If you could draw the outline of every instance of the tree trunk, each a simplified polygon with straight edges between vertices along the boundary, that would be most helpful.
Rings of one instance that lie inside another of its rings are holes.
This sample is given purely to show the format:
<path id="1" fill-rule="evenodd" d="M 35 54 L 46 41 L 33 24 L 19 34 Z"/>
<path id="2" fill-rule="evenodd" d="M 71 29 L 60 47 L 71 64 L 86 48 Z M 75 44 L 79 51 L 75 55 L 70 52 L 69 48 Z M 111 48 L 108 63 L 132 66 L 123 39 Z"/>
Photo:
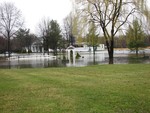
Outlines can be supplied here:
<path id="1" fill-rule="evenodd" d="M 10 33 L 8 31 L 8 49 L 7 47 L 8 52 L 8 56 L 10 59 L 10 53 L 11 55 L 10 50 Z"/>
<path id="2" fill-rule="evenodd" d="M 113 47 L 110 47 L 110 51 L 108 52 L 109 54 L 109 64 L 113 64 L 114 62 L 114 58 L 113 51 L 114 51 Z"/>
<path id="3" fill-rule="evenodd" d="M 138 51 L 139 51 L 137 47 L 136 49 L 136 57 L 138 57 Z"/>
<path id="4" fill-rule="evenodd" d="M 93 46 L 93 64 L 95 65 L 96 64 L 95 59 L 95 52 L 96 50 L 94 44 Z"/>
<path id="5" fill-rule="evenodd" d="M 47 53 L 49 56 L 49 46 L 47 42 Z"/>
<path id="6" fill-rule="evenodd" d="M 95 46 L 93 46 L 93 54 L 95 57 Z"/>
<path id="7" fill-rule="evenodd" d="M 53 55 L 56 55 L 57 57 L 57 49 L 53 49 Z"/>
<path id="8" fill-rule="evenodd" d="M 110 32 L 112 33 L 111 40 L 107 40 L 109 39 L 105 36 L 107 35 L 104 35 L 106 40 L 106 44 L 108 52 L 109 58 L 109 64 L 113 64 L 114 63 L 113 59 L 114 61 L 114 39 L 113 30 Z M 105 33 L 104 32 L 104 34 L 105 34 Z"/>
<path id="9" fill-rule="evenodd" d="M 110 51 L 109 56 L 109 64 L 114 64 L 114 61 L 113 52 Z"/>
<path id="10" fill-rule="evenodd" d="M 114 40 L 111 40 L 111 44 L 108 50 L 109 58 L 109 64 L 114 64 L 114 49 L 113 44 L 114 46 Z"/>

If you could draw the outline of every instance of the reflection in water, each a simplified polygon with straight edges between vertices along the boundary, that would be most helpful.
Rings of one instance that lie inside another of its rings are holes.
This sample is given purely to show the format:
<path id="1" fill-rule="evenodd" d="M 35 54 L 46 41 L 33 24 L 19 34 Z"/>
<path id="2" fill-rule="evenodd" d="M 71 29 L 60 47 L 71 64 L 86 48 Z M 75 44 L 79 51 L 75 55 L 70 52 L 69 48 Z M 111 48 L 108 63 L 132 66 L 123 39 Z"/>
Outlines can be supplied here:
<path id="1" fill-rule="evenodd" d="M 33 58 L 19 59 L 19 57 L 15 59 L 7 60 L 0 61 L 0 68 L 39 68 L 56 67 L 69 67 L 74 66 L 78 67 L 90 65 L 104 64 L 108 64 L 108 56 L 107 52 L 96 52 L 95 55 L 91 52 L 79 52 L 79 53 L 81 57 L 77 59 L 75 57 L 77 53 L 76 54 L 73 50 L 72 52 L 73 55 L 72 55 L 69 53 L 57 56 L 57 58 L 41 57 L 40 58 L 36 56 L 36 57 L 34 56 Z M 115 64 L 119 64 L 124 63 L 122 64 L 133 63 L 150 63 L 150 59 L 149 58 L 143 59 L 136 59 L 130 58 L 129 59 L 128 54 L 115 54 L 114 62 Z M 69 57 L 73 56 L 72 57 L 72 58 Z"/>

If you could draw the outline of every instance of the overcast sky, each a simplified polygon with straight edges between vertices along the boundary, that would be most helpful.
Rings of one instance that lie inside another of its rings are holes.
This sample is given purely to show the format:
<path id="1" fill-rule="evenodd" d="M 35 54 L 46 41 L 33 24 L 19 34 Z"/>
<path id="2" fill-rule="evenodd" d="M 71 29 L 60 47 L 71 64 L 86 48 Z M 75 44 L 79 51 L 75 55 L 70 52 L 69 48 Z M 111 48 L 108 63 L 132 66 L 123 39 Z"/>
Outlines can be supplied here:
<path id="1" fill-rule="evenodd" d="M 14 3 L 17 8 L 21 10 L 22 14 L 25 19 L 25 24 L 26 28 L 30 28 L 31 30 L 31 32 L 36 32 L 36 27 L 41 20 L 41 19 L 45 17 L 48 18 L 56 20 L 60 23 L 58 24 L 62 24 L 63 19 L 70 13 L 71 9 L 71 4 L 70 0 L 0 0 L 0 3 L 6 2 L 10 2 Z"/>

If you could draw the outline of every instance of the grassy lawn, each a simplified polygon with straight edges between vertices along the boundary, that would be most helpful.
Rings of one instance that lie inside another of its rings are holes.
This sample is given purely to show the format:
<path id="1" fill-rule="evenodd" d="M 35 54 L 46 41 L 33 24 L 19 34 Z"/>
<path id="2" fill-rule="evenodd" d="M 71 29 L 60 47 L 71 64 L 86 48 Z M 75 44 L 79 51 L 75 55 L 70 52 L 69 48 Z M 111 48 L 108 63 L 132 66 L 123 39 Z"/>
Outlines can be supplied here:
<path id="1" fill-rule="evenodd" d="M 0 69 L 0 113 L 150 113 L 150 65 L 146 64 L 131 64 L 129 65 L 104 65 L 75 68 L 57 68 L 35 69 L 13 69 L 9 70 L 5 69 Z"/>

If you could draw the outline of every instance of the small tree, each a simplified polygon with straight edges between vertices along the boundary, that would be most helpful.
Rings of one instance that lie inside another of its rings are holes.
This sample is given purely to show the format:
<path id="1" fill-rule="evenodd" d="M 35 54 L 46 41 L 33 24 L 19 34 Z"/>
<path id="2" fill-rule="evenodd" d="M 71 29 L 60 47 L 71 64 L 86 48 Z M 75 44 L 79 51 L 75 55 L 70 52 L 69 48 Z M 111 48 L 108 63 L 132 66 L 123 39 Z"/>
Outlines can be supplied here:
<path id="1" fill-rule="evenodd" d="M 96 28 L 95 23 L 92 22 L 90 25 L 89 29 L 89 33 L 87 35 L 87 39 L 88 45 L 93 47 L 93 54 L 95 55 L 96 48 L 98 44 L 98 35 L 96 33 Z"/>
<path id="2" fill-rule="evenodd" d="M 16 47 L 16 50 L 17 48 L 19 52 L 21 50 L 22 52 L 25 47 L 28 49 L 28 52 L 32 51 L 31 50 L 31 46 L 34 41 L 36 37 L 34 34 L 30 34 L 30 30 L 28 29 L 20 29 L 16 32 L 16 36 L 14 38 L 15 42 L 14 43 Z"/>
<path id="3" fill-rule="evenodd" d="M 131 50 L 136 52 L 136 56 L 138 56 L 139 49 L 142 47 L 145 47 L 145 42 L 144 44 L 145 36 L 146 36 L 143 30 L 142 31 L 142 27 L 139 23 L 138 20 L 134 20 L 132 26 L 130 25 L 126 34 L 127 36 L 127 40 L 128 48 L 131 49 Z"/>

